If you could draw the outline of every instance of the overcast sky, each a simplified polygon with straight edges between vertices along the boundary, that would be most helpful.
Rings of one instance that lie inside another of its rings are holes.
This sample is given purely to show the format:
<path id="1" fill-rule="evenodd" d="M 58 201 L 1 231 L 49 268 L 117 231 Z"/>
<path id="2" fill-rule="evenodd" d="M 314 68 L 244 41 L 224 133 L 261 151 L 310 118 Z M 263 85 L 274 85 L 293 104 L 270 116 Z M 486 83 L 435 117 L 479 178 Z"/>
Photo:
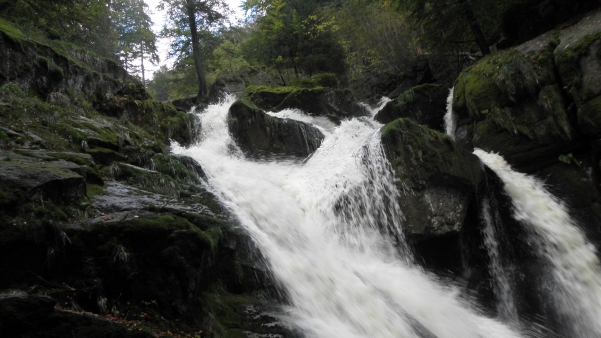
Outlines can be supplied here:
<path id="1" fill-rule="evenodd" d="M 146 79 L 152 79 L 152 73 L 162 65 L 166 65 L 170 66 L 174 63 L 172 59 L 167 59 L 167 54 L 169 46 L 169 42 L 164 39 L 159 39 L 157 42 L 157 47 L 159 51 L 160 63 L 155 66 L 148 63 L 145 64 L 146 72 Z M 153 22 L 154 31 L 157 36 L 163 26 L 165 18 L 164 14 L 156 9 L 161 0 L 144 0 L 148 6 L 150 11 L 150 15 Z M 225 0 L 229 7 L 235 14 L 229 19 L 233 22 L 237 22 L 237 20 L 243 18 L 243 14 L 239 8 L 243 0 Z"/>

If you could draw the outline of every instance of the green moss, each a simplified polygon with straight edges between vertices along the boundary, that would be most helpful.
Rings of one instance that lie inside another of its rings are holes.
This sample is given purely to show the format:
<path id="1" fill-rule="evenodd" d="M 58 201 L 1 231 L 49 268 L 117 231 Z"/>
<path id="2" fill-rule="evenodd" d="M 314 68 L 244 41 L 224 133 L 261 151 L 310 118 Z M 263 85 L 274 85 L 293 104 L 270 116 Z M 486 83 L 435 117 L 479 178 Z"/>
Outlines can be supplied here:
<path id="1" fill-rule="evenodd" d="M 79 165 L 89 165 L 91 164 L 89 160 L 87 160 L 80 156 L 76 156 L 78 155 L 73 153 L 72 154 L 66 153 L 48 153 L 48 156 L 50 156 L 57 159 L 61 159 L 78 164 Z"/>
<path id="2" fill-rule="evenodd" d="M 101 195 L 105 194 L 104 193 L 104 189 L 106 189 L 102 186 L 93 184 L 86 184 L 86 195 L 87 197 L 91 197 Z"/>
<path id="3" fill-rule="evenodd" d="M 305 88 L 317 88 L 322 87 L 333 88 L 337 88 L 339 83 L 338 79 L 337 79 L 336 75 L 329 73 L 324 74 L 320 74 L 309 78 L 301 79 L 291 84 L 290 87 Z"/>
<path id="4" fill-rule="evenodd" d="M 201 168 L 191 158 L 183 156 L 176 156 L 170 155 L 158 154 L 153 156 L 151 160 L 154 165 L 154 169 L 159 172 L 168 175 L 181 182 L 188 183 L 200 183 L 199 178 L 200 172 L 193 172 L 193 170 L 197 171 L 195 167 Z"/>
<path id="5" fill-rule="evenodd" d="M 404 159 L 413 158 L 420 166 L 419 175 L 422 179 L 434 176 L 438 173 L 450 173 L 454 171 L 457 163 L 460 159 L 459 155 L 455 150 L 454 144 L 448 135 L 441 133 L 418 124 L 409 119 L 400 118 L 386 125 L 381 137 L 383 145 L 394 155 L 393 166 L 402 165 Z M 420 178 L 414 177 L 412 173 L 407 172 L 405 177 L 413 181 L 413 185 L 420 185 Z"/>
<path id="6" fill-rule="evenodd" d="M 588 35 L 582 38 L 575 46 L 561 50 L 555 54 L 555 62 L 564 82 L 568 88 L 573 87 L 579 89 L 581 85 L 582 76 L 580 68 L 580 60 L 591 52 L 590 47 L 593 43 L 601 38 L 601 32 L 594 34 Z"/>
<path id="7" fill-rule="evenodd" d="M 53 59 L 50 59 L 40 55 L 37 55 L 37 61 L 38 65 L 43 66 L 47 70 L 49 75 L 53 75 L 54 76 L 58 79 L 63 79 L 65 75 L 63 69 L 59 66 L 57 65 Z"/>
<path id="8" fill-rule="evenodd" d="M 0 32 L 1 32 L 14 42 L 20 44 L 22 40 L 26 39 L 26 36 L 18 29 L 11 23 L 2 18 L 0 18 Z"/>
<path id="9" fill-rule="evenodd" d="M 26 93 L 17 85 L 11 82 L 8 82 L 0 86 L 0 94 L 5 95 L 13 95 L 19 97 L 24 97 Z"/>

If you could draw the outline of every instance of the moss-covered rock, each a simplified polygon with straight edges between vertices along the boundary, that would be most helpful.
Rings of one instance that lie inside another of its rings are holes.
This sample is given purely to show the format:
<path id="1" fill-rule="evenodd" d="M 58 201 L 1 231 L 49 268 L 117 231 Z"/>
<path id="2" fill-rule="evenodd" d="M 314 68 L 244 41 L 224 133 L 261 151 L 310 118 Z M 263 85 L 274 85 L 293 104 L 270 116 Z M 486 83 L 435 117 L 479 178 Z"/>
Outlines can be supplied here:
<path id="1" fill-rule="evenodd" d="M 111 149 L 101 148 L 94 148 L 87 151 L 94 159 L 98 163 L 104 165 L 108 165 L 116 161 L 125 161 L 126 157 L 122 154 L 118 152 Z"/>
<path id="2" fill-rule="evenodd" d="M 32 201 L 41 201 L 46 200 L 65 205 L 69 205 L 81 201 L 85 194 L 85 182 L 84 177 L 79 174 L 83 171 L 80 166 L 76 164 L 62 160 L 54 161 L 41 161 L 31 157 L 17 155 L 6 152 L 0 152 L 3 156 L 4 160 L 0 162 L 0 182 L 7 188 L 13 190 L 21 190 L 28 199 Z"/>
<path id="3" fill-rule="evenodd" d="M 375 115 L 374 119 L 385 124 L 393 121 L 398 118 L 409 118 L 432 129 L 443 131 L 443 118 L 446 112 L 446 99 L 449 94 L 448 90 L 444 86 L 436 84 L 426 84 L 419 86 L 413 87 L 385 105 L 379 113 Z"/>
<path id="4" fill-rule="evenodd" d="M 562 42 L 555 52 L 555 62 L 566 89 L 576 105 L 577 109 L 578 124 L 585 135 L 597 137 L 601 134 L 601 85 L 599 79 L 601 75 L 601 32 L 597 29 L 590 27 L 589 30 L 584 30 L 585 34 L 581 31 L 576 32 L 569 30 L 560 35 Z M 601 15 L 599 15 L 596 22 L 601 22 Z M 563 42 L 568 40 L 572 43 Z"/>
<path id="5" fill-rule="evenodd" d="M 403 193 L 399 201 L 405 217 L 404 228 L 409 236 L 418 240 L 432 237 L 456 234 L 460 231 L 469 205 L 481 177 L 479 161 L 474 156 L 456 148 L 452 140 L 449 136 L 427 128 L 409 119 L 398 119 L 386 125 L 381 137 L 386 155 L 400 181 L 399 188 Z"/>
<path id="6" fill-rule="evenodd" d="M 320 145 L 324 137 L 321 131 L 307 123 L 270 116 L 247 100 L 237 100 L 230 108 L 228 120 L 229 129 L 240 148 L 252 157 L 283 156 L 289 156 L 306 157 L 315 151 Z"/>
<path id="7" fill-rule="evenodd" d="M 454 111 L 460 118 L 457 136 L 458 144 L 469 149 L 475 147 L 499 153 L 515 166 L 525 165 L 535 161 L 554 159 L 561 154 L 581 149 L 585 144 L 574 125 L 560 80 L 556 75 L 553 53 L 559 41 L 549 34 L 546 45 L 542 50 L 524 55 L 521 50 L 511 50 L 489 56 L 461 73 L 455 84 L 453 107 Z"/>

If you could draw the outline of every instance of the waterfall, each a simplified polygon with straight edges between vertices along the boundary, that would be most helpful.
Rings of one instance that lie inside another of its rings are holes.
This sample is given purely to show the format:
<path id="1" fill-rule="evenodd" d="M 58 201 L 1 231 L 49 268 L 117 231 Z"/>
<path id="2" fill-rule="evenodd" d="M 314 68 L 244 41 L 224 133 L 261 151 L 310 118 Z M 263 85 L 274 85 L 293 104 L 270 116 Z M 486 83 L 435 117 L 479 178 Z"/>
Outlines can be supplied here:
<path id="1" fill-rule="evenodd" d="M 210 106 L 198 116 L 202 123 L 201 141 L 186 149 L 173 144 L 173 152 L 190 156 L 200 162 L 215 193 L 248 231 L 266 258 L 274 277 L 285 292 L 291 304 L 287 309 L 293 325 L 301 329 L 306 337 L 327 338 L 341 337 L 350 338 L 513 338 L 522 337 L 520 333 L 482 314 L 475 304 L 448 280 L 440 279 L 424 271 L 415 264 L 401 231 L 403 215 L 397 202 L 398 192 L 393 172 L 383 153 L 379 132 L 382 125 L 366 117 L 343 121 L 335 128 L 322 128 L 325 138 L 320 148 L 304 163 L 281 161 L 252 161 L 245 158 L 230 137 L 227 127 L 228 110 L 234 99 L 228 98 L 223 103 Z M 320 125 L 307 116 L 301 116 L 303 120 Z M 293 119 L 296 112 L 286 116 Z"/>
<path id="2" fill-rule="evenodd" d="M 447 99 L 446 113 L 444 117 L 445 130 L 446 134 L 450 136 L 455 141 L 456 126 L 457 122 L 457 117 L 452 108 L 453 97 L 454 91 L 454 87 L 450 89 Z"/>
<path id="3" fill-rule="evenodd" d="M 549 293 L 555 303 L 554 307 L 563 320 L 570 337 L 586 338 L 601 337 L 601 276 L 595 248 L 587 241 L 570 216 L 565 205 L 546 190 L 542 182 L 534 178 L 512 170 L 508 163 L 499 155 L 477 149 L 473 152 L 491 169 L 497 174 L 502 181 L 506 192 L 512 201 L 514 218 L 524 224 L 528 232 L 528 241 L 539 256 L 547 262 L 550 268 L 549 276 L 551 284 Z"/>
<path id="4" fill-rule="evenodd" d="M 490 198 L 486 197 L 482 202 L 482 209 L 481 216 L 483 223 L 481 230 L 483 235 L 484 243 L 488 251 L 489 257 L 489 269 L 493 278 L 494 285 L 493 290 L 498 301 L 497 308 L 499 315 L 505 320 L 514 324 L 518 324 L 518 317 L 517 310 L 514 299 L 513 290 L 510 280 L 505 267 L 503 266 L 500 245 L 496 227 L 495 220 L 499 220 L 498 215 L 494 215 L 490 204 Z"/>

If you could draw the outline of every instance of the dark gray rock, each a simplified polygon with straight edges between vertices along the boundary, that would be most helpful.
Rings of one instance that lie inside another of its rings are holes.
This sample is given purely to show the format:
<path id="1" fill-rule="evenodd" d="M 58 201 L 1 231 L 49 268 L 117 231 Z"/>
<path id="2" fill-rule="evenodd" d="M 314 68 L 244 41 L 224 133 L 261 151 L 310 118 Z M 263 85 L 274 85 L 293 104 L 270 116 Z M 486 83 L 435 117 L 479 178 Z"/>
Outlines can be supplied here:
<path id="1" fill-rule="evenodd" d="M 293 108 L 299 109 L 307 114 L 317 116 L 324 116 L 330 118 L 333 122 L 338 122 L 342 119 L 347 119 L 353 117 L 366 116 L 370 114 L 365 107 L 357 103 L 352 93 L 347 90 L 334 89 L 325 87 L 309 88 L 285 87 L 276 87 L 270 88 L 261 86 L 249 93 L 250 100 L 259 108 L 270 111 L 280 111 L 284 109 Z"/>
<path id="2" fill-rule="evenodd" d="M 49 200 L 56 203 L 64 205 L 70 205 L 82 200 L 86 192 L 86 185 L 84 177 L 81 175 L 82 171 L 82 166 L 64 160 L 46 161 L 42 161 L 33 157 L 23 156 L 10 152 L 2 151 L 0 154 L 0 182 L 7 187 L 11 189 L 16 189 L 24 191 L 29 200 L 36 201 Z"/>
<path id="3" fill-rule="evenodd" d="M 313 153 L 320 145 L 324 136 L 318 129 L 306 123 L 287 119 L 282 119 L 270 116 L 245 100 L 238 100 L 230 107 L 228 121 L 229 129 L 240 148 L 247 154 L 253 157 L 286 156 L 305 157 Z"/>
<path id="4" fill-rule="evenodd" d="M 433 84 L 427 84 L 411 88 L 400 95 L 385 105 L 383 109 L 374 117 L 375 120 L 385 124 L 393 121 L 398 118 L 409 118 L 432 129 L 444 132 L 443 119 L 446 112 L 446 99 L 449 94 L 448 89 L 441 85 Z"/>
<path id="5" fill-rule="evenodd" d="M 398 201 L 405 217 L 403 224 L 408 237 L 417 240 L 458 234 L 461 229 L 469 207 L 482 176 L 478 159 L 473 155 L 456 148 L 452 140 L 446 135 L 427 128 L 409 119 L 398 119 L 386 126 L 382 136 L 382 142 L 386 155 L 399 179 L 399 190 L 402 195 Z"/>

